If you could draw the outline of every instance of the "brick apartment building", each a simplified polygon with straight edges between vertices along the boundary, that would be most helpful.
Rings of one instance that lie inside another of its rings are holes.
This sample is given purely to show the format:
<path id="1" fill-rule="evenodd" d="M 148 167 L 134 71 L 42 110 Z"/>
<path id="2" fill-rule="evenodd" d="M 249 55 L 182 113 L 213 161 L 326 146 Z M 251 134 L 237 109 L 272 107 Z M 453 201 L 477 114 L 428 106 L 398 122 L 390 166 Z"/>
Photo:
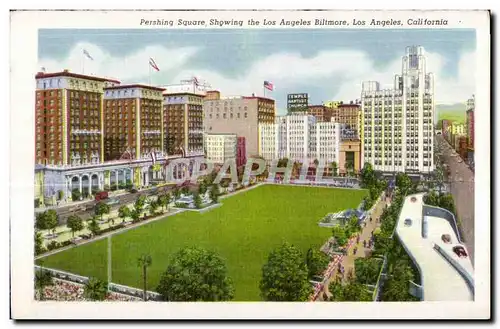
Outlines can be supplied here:
<path id="1" fill-rule="evenodd" d="M 356 136 L 360 137 L 361 108 L 360 104 L 356 104 L 352 102 L 348 104 L 340 103 L 337 107 L 333 109 L 332 115 L 336 123 L 337 122 L 346 125 L 346 128 L 351 129 L 356 132 Z"/>
<path id="2" fill-rule="evenodd" d="M 40 164 L 64 165 L 73 164 L 98 163 L 104 161 L 103 106 L 103 87 L 121 84 L 116 80 L 78 74 L 65 71 L 53 73 L 38 72 L 35 77 L 36 81 L 35 130 L 35 163 Z"/>
<path id="3" fill-rule="evenodd" d="M 324 105 L 309 105 L 308 108 L 307 114 L 314 116 L 316 118 L 317 122 L 330 122 L 333 116 L 333 109 Z"/>
<path id="4" fill-rule="evenodd" d="M 203 107 L 204 95 L 189 93 L 166 93 L 164 96 L 164 118 L 163 123 L 165 128 L 164 145 L 165 152 L 170 155 L 174 154 L 187 155 L 196 153 L 203 154 Z"/>
<path id="5" fill-rule="evenodd" d="M 120 159 L 125 156 L 136 159 L 146 157 L 153 152 L 160 153 L 163 148 L 163 129 L 162 125 L 163 105 L 162 88 L 137 84 L 131 85 L 120 85 L 104 88 L 104 157 L 105 161 Z"/>

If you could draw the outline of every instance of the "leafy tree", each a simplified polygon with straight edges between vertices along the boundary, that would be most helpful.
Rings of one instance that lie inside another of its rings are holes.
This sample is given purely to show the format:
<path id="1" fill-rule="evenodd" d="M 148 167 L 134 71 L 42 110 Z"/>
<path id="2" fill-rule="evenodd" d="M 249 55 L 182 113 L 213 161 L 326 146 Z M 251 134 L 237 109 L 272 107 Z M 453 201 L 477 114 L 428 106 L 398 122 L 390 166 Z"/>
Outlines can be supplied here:
<path id="1" fill-rule="evenodd" d="M 67 227 L 71 229 L 72 235 L 74 238 L 75 233 L 79 231 L 83 230 L 84 226 L 83 221 L 79 216 L 75 215 L 72 215 L 68 217 L 67 222 Z"/>
<path id="2" fill-rule="evenodd" d="M 203 182 L 202 182 L 199 184 L 198 193 L 201 195 L 205 193 L 206 193 L 207 189 L 207 187 L 205 183 Z"/>
<path id="3" fill-rule="evenodd" d="M 189 194 L 190 192 L 189 188 L 187 186 L 183 186 L 181 189 L 181 193 L 185 195 Z"/>
<path id="4" fill-rule="evenodd" d="M 314 161 L 313 162 L 316 167 L 319 165 L 319 160 L 318 159 L 314 159 Z"/>
<path id="5" fill-rule="evenodd" d="M 308 277 L 309 279 L 315 276 L 320 275 L 324 272 L 328 265 L 329 261 L 328 257 L 323 253 L 316 249 L 310 248 L 307 253 L 306 258 L 306 263 L 308 270 Z"/>
<path id="6" fill-rule="evenodd" d="M 39 267 L 41 268 L 35 272 L 35 278 L 34 282 L 35 286 L 35 289 L 38 289 L 39 293 L 39 297 L 40 301 L 45 299 L 44 292 L 45 287 L 50 286 L 53 284 L 53 280 L 49 272 L 43 269 L 43 267 Z"/>
<path id="7" fill-rule="evenodd" d="M 218 197 L 220 193 L 219 188 L 217 184 L 213 184 L 210 190 L 210 198 L 214 204 L 218 202 Z"/>
<path id="8" fill-rule="evenodd" d="M 54 210 L 52 209 L 45 212 L 45 224 L 47 229 L 51 230 L 54 235 L 54 233 L 59 221 L 59 218 L 57 212 Z"/>
<path id="9" fill-rule="evenodd" d="M 157 201 L 151 200 L 149 204 L 149 210 L 151 215 L 154 216 L 156 212 L 159 207 L 159 205 Z"/>
<path id="10" fill-rule="evenodd" d="M 334 177 L 338 176 L 338 166 L 337 162 L 333 161 L 331 164 L 332 170 L 332 176 Z"/>
<path id="11" fill-rule="evenodd" d="M 100 216 L 102 222 L 103 218 L 104 213 L 105 214 L 109 214 L 110 212 L 110 206 L 107 204 L 103 202 L 98 202 L 95 207 L 95 215 Z"/>
<path id="12" fill-rule="evenodd" d="M 386 236 L 388 235 L 381 233 L 379 234 L 374 234 L 374 254 L 378 255 L 382 255 L 384 254 L 389 250 L 391 242 L 390 236 Z"/>
<path id="13" fill-rule="evenodd" d="M 196 192 L 193 198 L 193 200 L 194 206 L 198 209 L 200 209 L 202 206 L 202 201 L 200 195 L 197 193 Z"/>
<path id="14" fill-rule="evenodd" d="M 135 209 L 131 211 L 131 215 L 130 215 L 133 221 L 133 223 L 137 223 L 139 221 L 141 213 Z"/>
<path id="15" fill-rule="evenodd" d="M 396 185 L 401 192 L 405 195 L 407 194 L 411 191 L 412 183 L 411 179 L 410 178 L 407 174 L 403 173 L 398 173 L 396 176 Z"/>
<path id="16" fill-rule="evenodd" d="M 48 229 L 47 224 L 47 219 L 46 212 L 41 212 L 36 215 L 35 224 L 35 228 L 38 230 L 43 230 Z"/>
<path id="17" fill-rule="evenodd" d="M 366 188 L 368 188 L 376 184 L 376 176 L 371 164 L 367 162 L 368 163 L 365 163 L 361 171 L 360 176 L 360 183 L 361 187 Z"/>
<path id="18" fill-rule="evenodd" d="M 171 197 L 170 194 L 163 194 L 158 198 L 158 202 L 159 206 L 163 208 L 164 211 L 166 207 L 168 210 L 168 205 L 169 205 L 171 201 Z"/>
<path id="19" fill-rule="evenodd" d="M 81 196 L 81 194 L 79 190 L 80 189 L 73 189 L 72 192 L 72 200 L 75 201 L 79 200 Z"/>
<path id="20" fill-rule="evenodd" d="M 45 250 L 44 246 L 43 245 L 43 238 L 41 233 L 39 232 L 35 232 L 34 239 L 35 251 L 35 255 L 38 255 L 44 252 Z"/>
<path id="21" fill-rule="evenodd" d="M 365 285 L 355 282 L 351 282 L 343 286 L 342 293 L 342 297 L 343 301 L 372 301 L 372 294 Z"/>
<path id="22" fill-rule="evenodd" d="M 456 211 L 454 201 L 452 194 L 446 193 L 448 194 L 442 194 L 439 199 L 439 207 L 446 209 L 455 215 L 456 215 Z"/>
<path id="23" fill-rule="evenodd" d="M 84 289 L 84 298 L 94 301 L 102 301 L 106 299 L 107 295 L 108 287 L 108 283 L 104 281 L 100 280 L 96 278 L 89 278 L 88 282 L 85 284 Z"/>
<path id="24" fill-rule="evenodd" d="M 125 220 L 126 218 L 131 216 L 131 212 L 127 205 L 123 205 L 119 208 L 118 212 L 119 216 L 122 220 L 122 223 L 126 221 Z"/>
<path id="25" fill-rule="evenodd" d="M 370 199 L 373 201 L 376 201 L 378 198 L 380 194 L 380 190 L 376 187 L 370 187 L 369 192 Z"/>
<path id="26" fill-rule="evenodd" d="M 143 297 L 144 301 L 147 301 L 147 269 L 152 263 L 152 259 L 151 255 L 147 254 L 143 254 L 138 260 L 138 266 L 141 267 L 143 275 L 143 292 L 144 290 Z"/>
<path id="27" fill-rule="evenodd" d="M 88 228 L 90 231 L 94 236 L 98 234 L 100 230 L 100 227 L 95 217 L 91 219 L 91 220 L 88 224 Z"/>
<path id="28" fill-rule="evenodd" d="M 347 242 L 348 241 L 348 237 L 346 236 L 346 232 L 344 228 L 343 227 L 339 225 L 335 225 L 332 229 L 332 235 L 334 238 L 336 242 L 337 246 L 344 246 Z"/>
<path id="29" fill-rule="evenodd" d="M 424 197 L 424 203 L 429 204 L 427 205 L 438 206 L 440 203 L 440 199 L 439 194 L 434 191 L 429 191 Z"/>
<path id="30" fill-rule="evenodd" d="M 374 258 L 355 258 L 355 270 L 356 282 L 363 284 L 370 284 L 374 285 L 376 283 L 382 262 L 378 259 Z"/>
<path id="31" fill-rule="evenodd" d="M 265 301 L 306 301 L 311 293 L 312 288 L 308 280 L 308 270 L 300 250 L 287 243 L 283 243 L 280 247 L 274 250 L 269 254 L 268 259 L 262 269 L 262 278 L 260 284 L 261 295 Z"/>
<path id="32" fill-rule="evenodd" d="M 348 177 L 349 176 L 353 176 L 354 170 L 354 165 L 352 161 L 347 161 L 345 165 Z"/>
<path id="33" fill-rule="evenodd" d="M 180 192 L 179 188 L 175 187 L 172 192 L 175 199 L 177 200 L 180 196 L 181 192 Z"/>
<path id="34" fill-rule="evenodd" d="M 182 249 L 175 254 L 169 264 L 166 271 L 162 274 L 159 285 L 156 290 L 160 293 L 165 301 L 227 301 L 232 299 L 234 295 L 234 291 L 231 279 L 227 277 L 227 269 L 224 260 L 215 252 L 196 247 Z"/>
<path id="35" fill-rule="evenodd" d="M 146 202 L 146 197 L 143 195 L 139 195 L 134 204 L 134 210 L 140 215 L 144 209 Z"/>

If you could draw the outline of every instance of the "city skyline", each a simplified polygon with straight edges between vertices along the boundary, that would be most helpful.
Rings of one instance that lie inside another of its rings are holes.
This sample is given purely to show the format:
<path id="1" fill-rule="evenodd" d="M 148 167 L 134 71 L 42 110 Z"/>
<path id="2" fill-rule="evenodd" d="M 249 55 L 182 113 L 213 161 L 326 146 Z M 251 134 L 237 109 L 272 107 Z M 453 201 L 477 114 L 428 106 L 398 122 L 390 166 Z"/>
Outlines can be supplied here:
<path id="1" fill-rule="evenodd" d="M 360 98 L 362 81 L 379 80 L 383 88 L 392 86 L 392 76 L 401 70 L 401 53 L 405 47 L 415 44 L 425 47 L 428 60 L 428 72 L 435 74 L 436 104 L 450 104 L 463 102 L 461 95 L 475 93 L 473 65 L 465 65 L 475 59 L 475 32 L 471 30 L 371 30 L 314 30 L 311 38 L 311 30 L 169 30 L 39 30 L 39 65 L 48 71 L 60 71 L 67 68 L 76 73 L 82 73 L 84 64 L 85 73 L 116 78 L 124 83 L 147 82 L 149 73 L 148 64 L 149 57 L 154 58 L 161 71 L 151 74 L 151 82 L 155 85 L 175 84 L 194 75 L 208 82 L 224 96 L 235 95 L 263 94 L 263 80 L 272 81 L 276 87 L 274 92 L 267 91 L 266 96 L 276 99 L 278 114 L 284 114 L 286 106 L 286 94 L 305 92 L 309 94 L 310 104 L 318 104 L 331 100 L 342 100 L 347 101 Z M 94 60 L 83 59 L 82 49 L 88 50 Z"/>

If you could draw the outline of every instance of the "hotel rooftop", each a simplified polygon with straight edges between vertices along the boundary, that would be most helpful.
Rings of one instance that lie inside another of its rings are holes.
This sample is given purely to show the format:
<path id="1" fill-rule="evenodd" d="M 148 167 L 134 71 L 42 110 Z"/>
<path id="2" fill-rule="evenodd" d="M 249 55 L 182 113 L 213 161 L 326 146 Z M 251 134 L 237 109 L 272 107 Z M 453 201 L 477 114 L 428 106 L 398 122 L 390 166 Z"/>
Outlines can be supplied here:
<path id="1" fill-rule="evenodd" d="M 425 301 L 474 301 L 474 271 L 470 257 L 466 248 L 462 242 L 455 218 L 452 213 L 444 209 L 427 205 L 423 201 L 425 193 L 406 196 L 397 224 L 396 233 L 406 251 L 413 261 L 420 272 L 420 285 L 414 284 L 414 290 L 413 294 Z"/>

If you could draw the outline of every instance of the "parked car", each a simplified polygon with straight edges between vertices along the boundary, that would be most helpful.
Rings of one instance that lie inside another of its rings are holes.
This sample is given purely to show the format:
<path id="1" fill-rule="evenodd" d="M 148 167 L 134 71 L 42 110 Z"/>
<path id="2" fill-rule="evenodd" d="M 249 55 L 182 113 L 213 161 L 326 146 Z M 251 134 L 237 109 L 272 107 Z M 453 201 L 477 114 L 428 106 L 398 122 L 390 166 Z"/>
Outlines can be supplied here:
<path id="1" fill-rule="evenodd" d="M 115 205 L 120 203 L 119 199 L 115 198 L 112 198 L 108 199 L 104 202 L 108 205 L 111 206 L 111 205 Z"/>
<path id="2" fill-rule="evenodd" d="M 99 201 L 107 199 L 109 196 L 108 192 L 107 191 L 104 191 L 96 193 L 95 198 L 96 201 Z"/>

